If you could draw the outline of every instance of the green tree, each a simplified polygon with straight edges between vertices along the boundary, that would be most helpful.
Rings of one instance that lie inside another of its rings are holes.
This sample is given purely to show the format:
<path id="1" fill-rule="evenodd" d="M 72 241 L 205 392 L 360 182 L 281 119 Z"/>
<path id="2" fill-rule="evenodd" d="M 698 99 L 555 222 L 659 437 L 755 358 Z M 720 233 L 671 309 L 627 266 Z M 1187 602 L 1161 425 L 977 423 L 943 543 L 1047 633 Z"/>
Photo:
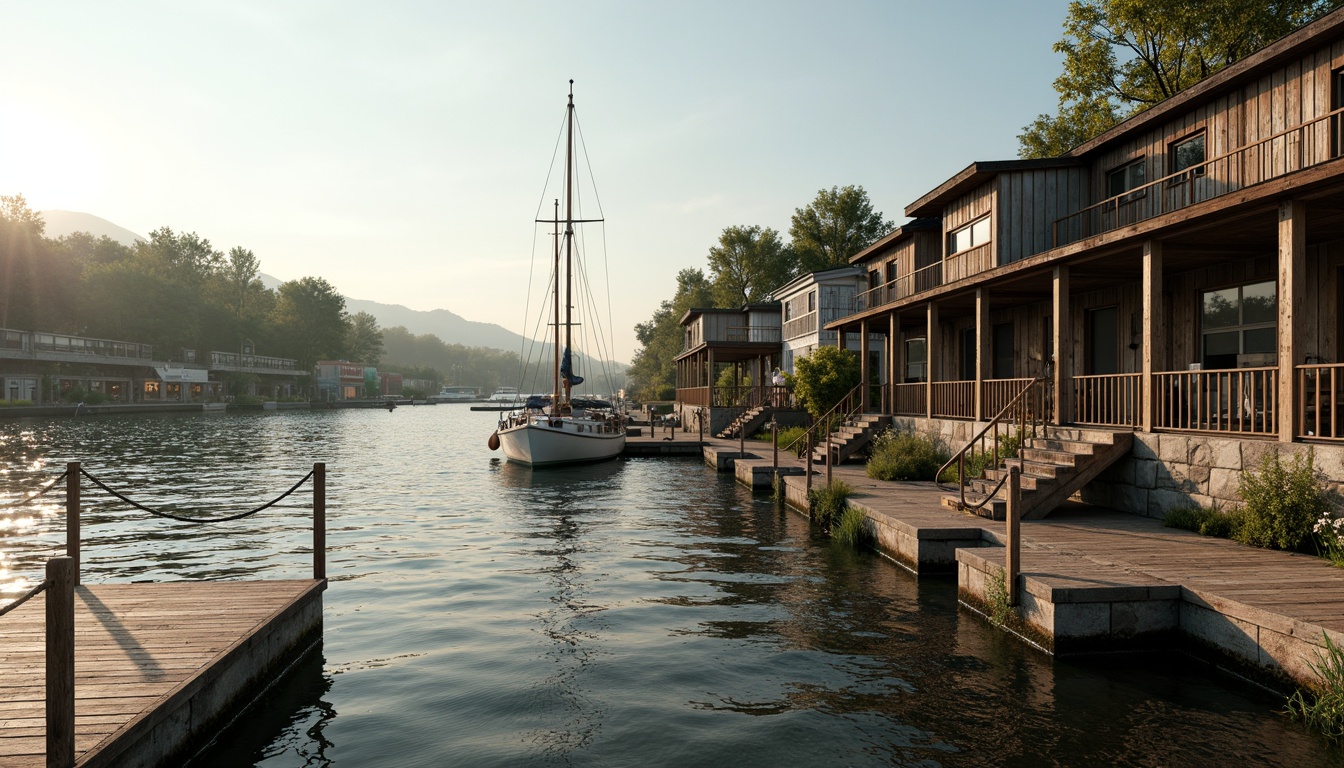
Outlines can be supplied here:
<path id="1" fill-rule="evenodd" d="M 1064 70 L 1053 83 L 1059 99 L 1056 115 L 1039 115 L 1019 136 L 1019 156 L 1025 158 L 1057 157 L 1123 120 L 1175 94 L 1340 5 L 1343 0 L 1144 0 L 1075 0 L 1069 4 L 1063 38 L 1052 47 L 1064 56 Z"/>
<path id="2" fill-rule="evenodd" d="M 766 296 L 791 278 L 796 263 L 791 252 L 782 242 L 776 230 L 757 226 L 731 226 L 724 229 L 717 244 L 709 249 L 709 266 L 714 300 L 721 307 L 737 307 L 764 300 Z"/>
<path id="3" fill-rule="evenodd" d="M 815 418 L 819 418 L 840 402 L 842 398 L 860 383 L 861 373 L 858 356 L 850 351 L 831 346 L 821 346 L 805 356 L 795 359 L 794 393 L 800 404 Z"/>
<path id="4" fill-rule="evenodd" d="M 316 277 L 305 277 L 280 285 L 272 318 L 278 337 L 277 341 L 284 356 L 296 359 L 301 370 L 311 369 L 316 360 L 339 358 L 345 349 L 348 321 L 344 299 L 327 280 Z"/>
<path id="5" fill-rule="evenodd" d="M 348 359 L 360 362 L 370 366 L 377 366 L 381 361 L 384 348 L 383 335 L 376 319 L 372 314 L 362 311 L 350 317 L 346 345 Z"/>
<path id="6" fill-rule="evenodd" d="M 796 209 L 792 217 L 789 232 L 791 244 L 802 272 L 820 271 L 847 265 L 850 257 L 867 247 L 894 228 L 893 222 L 883 219 L 883 213 L 875 210 L 863 187 L 850 185 L 840 188 L 822 189 L 808 206 Z"/>
<path id="7" fill-rule="evenodd" d="M 636 335 L 640 345 L 627 372 L 631 392 L 637 397 L 647 399 L 667 399 L 666 395 L 675 387 L 675 372 L 674 359 L 684 348 L 683 330 L 680 322 L 686 311 L 693 308 L 711 308 L 715 305 L 712 285 L 701 270 L 687 267 L 678 273 L 676 293 L 672 299 L 663 301 L 650 320 L 635 326 Z"/>

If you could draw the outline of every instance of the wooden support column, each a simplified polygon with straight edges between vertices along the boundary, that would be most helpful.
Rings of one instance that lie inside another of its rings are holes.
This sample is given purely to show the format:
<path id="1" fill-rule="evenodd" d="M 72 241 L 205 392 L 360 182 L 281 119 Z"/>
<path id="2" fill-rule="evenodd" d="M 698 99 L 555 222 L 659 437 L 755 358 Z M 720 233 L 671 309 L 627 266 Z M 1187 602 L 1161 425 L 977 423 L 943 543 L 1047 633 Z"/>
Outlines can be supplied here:
<path id="1" fill-rule="evenodd" d="M 977 421 L 988 419 L 992 414 L 984 414 L 983 393 L 983 384 L 988 377 L 987 372 L 991 357 L 989 346 L 989 308 L 988 291 L 984 288 L 977 288 L 975 294 L 975 333 L 976 343 L 975 366 L 975 381 L 972 395 L 973 403 L 973 418 Z"/>
<path id="2" fill-rule="evenodd" d="M 937 364 L 939 360 L 939 318 L 938 305 L 934 302 L 930 302 L 927 307 L 926 316 L 926 417 L 933 418 L 933 384 L 936 379 Z"/>
<path id="3" fill-rule="evenodd" d="M 1142 411 L 1139 421 L 1144 432 L 1153 432 L 1156 415 L 1156 394 L 1153 374 L 1166 369 L 1166 337 L 1162 298 L 1163 284 L 1163 250 L 1161 241 L 1148 240 L 1143 243 L 1141 300 L 1143 309 L 1142 346 Z"/>
<path id="4" fill-rule="evenodd" d="M 1068 266 L 1059 266 L 1053 270 L 1053 312 L 1051 324 L 1053 357 L 1052 364 L 1054 397 L 1052 417 L 1055 425 L 1069 424 L 1073 419 L 1072 353 L 1073 349 L 1072 318 L 1070 303 L 1070 275 Z"/>
<path id="5" fill-rule="evenodd" d="M 894 415 L 896 408 L 896 399 L 898 376 L 899 369 L 897 363 L 898 350 L 901 345 L 899 338 L 899 323 L 897 314 L 894 312 L 888 316 L 888 331 L 886 343 L 886 349 L 888 404 L 887 412 Z"/>
<path id="6" fill-rule="evenodd" d="M 1298 307 L 1306 298 L 1306 257 L 1305 234 L 1306 204 L 1299 200 L 1281 202 L 1279 208 L 1278 249 L 1278 353 L 1277 357 L 1279 397 L 1277 411 L 1280 442 L 1291 442 L 1297 434 L 1298 401 L 1300 394 L 1294 365 L 1303 362 L 1305 327 L 1308 314 L 1305 307 Z"/>
<path id="7" fill-rule="evenodd" d="M 837 337 L 837 347 L 842 350 L 847 349 L 846 329 L 843 326 L 836 329 Z"/>
<path id="8" fill-rule="evenodd" d="M 74 560 L 68 557 L 59 557 L 48 560 L 46 567 L 47 588 L 45 594 L 46 614 L 45 668 L 46 730 L 46 765 L 55 768 L 69 768 L 75 764 L 75 622 L 74 618 L 76 577 Z"/>
<path id="9" fill-rule="evenodd" d="M 860 404 L 863 412 L 868 412 L 870 404 L 870 372 L 868 363 L 870 346 L 868 332 L 868 319 L 862 319 L 859 324 L 860 334 L 860 348 L 859 352 L 861 376 L 861 397 Z"/>

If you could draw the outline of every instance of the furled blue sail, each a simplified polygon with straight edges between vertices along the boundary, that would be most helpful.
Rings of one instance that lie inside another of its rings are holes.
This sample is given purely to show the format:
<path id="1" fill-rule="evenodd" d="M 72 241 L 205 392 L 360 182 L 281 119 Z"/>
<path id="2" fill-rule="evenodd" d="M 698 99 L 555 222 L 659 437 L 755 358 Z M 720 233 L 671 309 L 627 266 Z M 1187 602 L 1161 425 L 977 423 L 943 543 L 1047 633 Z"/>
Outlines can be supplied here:
<path id="1" fill-rule="evenodd" d="M 583 383 L 584 378 L 573 374 L 573 370 L 570 350 L 567 346 L 564 352 L 560 370 L 563 377 L 571 386 Z"/>

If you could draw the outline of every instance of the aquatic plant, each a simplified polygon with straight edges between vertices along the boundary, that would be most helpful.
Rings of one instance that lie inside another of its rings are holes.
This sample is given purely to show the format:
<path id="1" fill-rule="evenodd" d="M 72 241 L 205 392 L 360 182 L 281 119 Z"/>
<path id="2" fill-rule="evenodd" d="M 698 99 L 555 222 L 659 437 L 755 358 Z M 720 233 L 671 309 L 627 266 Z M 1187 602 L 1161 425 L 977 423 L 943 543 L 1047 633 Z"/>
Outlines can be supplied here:
<path id="1" fill-rule="evenodd" d="M 870 458 L 866 468 L 867 475 L 872 478 L 886 481 L 903 480 L 931 480 L 947 457 L 930 438 L 912 433 L 905 433 L 887 429 L 874 438 Z"/>
<path id="2" fill-rule="evenodd" d="M 1336 742 L 1344 742 L 1344 650 L 1334 644 L 1329 635 L 1323 632 L 1324 648 L 1316 651 L 1317 662 L 1308 662 L 1310 667 L 1319 677 L 1318 683 L 1307 690 L 1300 689 L 1287 699 L 1287 715 L 1302 722 L 1309 728 Z"/>
<path id="3" fill-rule="evenodd" d="M 1267 452 L 1258 472 L 1242 474 L 1239 490 L 1243 503 L 1244 518 L 1234 533 L 1236 540 L 1256 546 L 1300 551 L 1313 538 L 1313 527 L 1320 518 L 1330 514 L 1330 505 L 1326 495 L 1323 478 L 1314 466 L 1314 449 L 1309 449 L 1305 455 L 1295 455 L 1290 465 L 1285 466 L 1276 451 Z"/>
<path id="4" fill-rule="evenodd" d="M 1006 583 L 1006 569 L 997 569 L 989 576 L 985 596 L 985 601 L 991 622 L 998 626 L 1006 626 L 1012 614 Z"/>
<path id="5" fill-rule="evenodd" d="M 829 530 L 847 506 L 846 500 L 853 492 L 853 488 L 842 480 L 834 479 L 829 484 L 815 487 L 808 494 L 810 512 L 812 519 L 824 529 Z"/>
<path id="6" fill-rule="evenodd" d="M 872 540 L 872 534 L 868 522 L 867 514 L 860 509 L 853 507 L 847 507 L 841 514 L 831 531 L 832 540 L 857 548 L 870 544 Z"/>

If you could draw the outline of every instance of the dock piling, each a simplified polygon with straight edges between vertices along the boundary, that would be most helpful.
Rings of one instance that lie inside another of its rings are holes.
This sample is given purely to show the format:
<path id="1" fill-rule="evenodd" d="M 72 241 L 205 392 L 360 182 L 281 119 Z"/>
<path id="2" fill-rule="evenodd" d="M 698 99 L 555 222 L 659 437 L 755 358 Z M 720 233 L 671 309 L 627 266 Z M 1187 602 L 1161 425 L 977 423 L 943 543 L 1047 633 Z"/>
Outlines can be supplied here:
<path id="1" fill-rule="evenodd" d="M 326 576 L 325 541 L 326 535 L 326 502 L 325 463 L 319 462 L 313 464 L 313 578 L 317 580 L 324 580 Z"/>
<path id="2" fill-rule="evenodd" d="M 75 560 L 68 556 L 53 558 L 47 562 L 46 617 L 46 762 L 48 768 L 70 768 L 75 762 L 75 646 L 74 591 L 77 579 Z"/>
<path id="3" fill-rule="evenodd" d="M 80 526 L 80 493 L 81 485 L 80 480 L 81 466 L 80 462 L 67 462 L 66 477 L 66 556 L 73 560 L 74 578 L 74 584 L 78 585 L 80 581 L 80 561 L 81 557 L 80 548 L 81 533 Z"/>
<path id="4" fill-rule="evenodd" d="M 1017 466 L 1009 467 L 1008 492 L 1006 515 L 1006 529 L 1007 541 L 1005 561 L 1005 577 L 1008 601 L 1011 606 L 1019 606 L 1018 579 L 1020 568 L 1020 551 L 1021 487 L 1020 470 Z"/>

